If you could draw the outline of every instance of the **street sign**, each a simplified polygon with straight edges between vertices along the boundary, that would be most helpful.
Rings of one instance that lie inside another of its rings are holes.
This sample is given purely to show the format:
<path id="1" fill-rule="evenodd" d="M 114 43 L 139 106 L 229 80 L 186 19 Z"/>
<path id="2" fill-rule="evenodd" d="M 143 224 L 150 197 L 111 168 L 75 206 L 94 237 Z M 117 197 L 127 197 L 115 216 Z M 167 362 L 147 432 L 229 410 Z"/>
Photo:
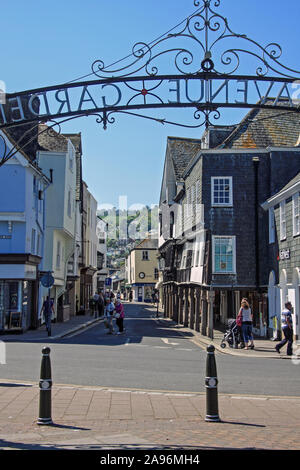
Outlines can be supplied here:
<path id="1" fill-rule="evenodd" d="M 45 287 L 50 288 L 54 283 L 54 279 L 51 273 L 52 272 L 48 272 L 43 275 L 41 279 L 41 284 Z"/>
<path id="2" fill-rule="evenodd" d="M 109 285 L 110 287 L 112 283 L 112 279 L 108 277 L 109 278 L 105 278 L 105 286 L 109 287 Z"/>

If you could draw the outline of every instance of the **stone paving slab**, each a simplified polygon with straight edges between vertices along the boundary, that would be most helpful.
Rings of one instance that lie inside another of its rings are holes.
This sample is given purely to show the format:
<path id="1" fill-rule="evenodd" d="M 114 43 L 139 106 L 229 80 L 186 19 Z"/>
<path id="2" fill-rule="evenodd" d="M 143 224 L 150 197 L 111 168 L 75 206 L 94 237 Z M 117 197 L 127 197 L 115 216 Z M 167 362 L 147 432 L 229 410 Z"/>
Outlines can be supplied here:
<path id="1" fill-rule="evenodd" d="M 215 423 L 205 423 L 206 409 L 206 398 L 205 394 L 159 392 L 155 391 L 120 390 L 91 387 L 55 385 L 52 390 L 52 413 L 53 425 L 42 426 L 37 425 L 39 398 L 39 389 L 37 384 L 20 384 L 13 388 L 13 382 L 0 381 L 0 397 L 6 397 L 7 401 L 2 403 L 0 411 L 0 449 L 91 449 L 130 449 L 134 448 L 147 449 L 159 448 L 220 449 L 259 449 L 300 450 L 300 398 L 255 396 L 219 395 L 219 411 L 221 422 Z"/>

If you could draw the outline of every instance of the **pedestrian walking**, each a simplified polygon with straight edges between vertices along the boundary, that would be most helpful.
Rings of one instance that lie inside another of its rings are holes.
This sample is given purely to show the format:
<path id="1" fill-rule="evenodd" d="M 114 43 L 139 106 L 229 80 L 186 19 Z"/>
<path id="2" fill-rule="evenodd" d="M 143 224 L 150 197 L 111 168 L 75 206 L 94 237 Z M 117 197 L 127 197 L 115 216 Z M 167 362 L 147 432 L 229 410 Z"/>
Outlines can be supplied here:
<path id="1" fill-rule="evenodd" d="M 284 339 L 277 345 L 275 347 L 276 351 L 280 354 L 280 350 L 287 342 L 287 355 L 291 356 L 293 354 L 292 347 L 293 339 L 292 316 L 292 305 L 290 301 L 289 301 L 285 303 L 285 309 L 282 311 L 281 316 L 281 322 L 282 330 L 284 335 Z"/>
<path id="2" fill-rule="evenodd" d="M 113 322 L 113 315 L 115 310 L 115 306 L 112 300 L 108 300 L 107 303 L 105 310 L 105 317 L 107 324 L 108 330 L 109 328 L 108 334 L 112 334 L 114 333 Z"/>
<path id="3" fill-rule="evenodd" d="M 132 302 L 133 296 L 132 290 L 131 292 L 130 290 L 129 297 L 129 301 Z"/>
<path id="4" fill-rule="evenodd" d="M 240 309 L 237 316 L 236 320 L 236 324 L 238 332 L 238 337 L 241 349 L 245 348 L 244 338 L 242 328 L 242 308 L 240 308 Z"/>
<path id="5" fill-rule="evenodd" d="M 238 316 L 240 316 L 242 320 L 242 330 L 245 347 L 246 350 L 249 350 L 248 343 L 250 339 L 250 349 L 254 349 L 253 335 L 252 331 L 253 315 L 251 309 L 247 300 L 246 299 L 242 299 L 241 306 Z"/>
<path id="6" fill-rule="evenodd" d="M 102 317 L 104 313 L 104 309 L 105 303 L 104 297 L 102 292 L 99 293 L 98 304 L 98 316 L 101 317 Z"/>
<path id="7" fill-rule="evenodd" d="M 46 327 L 48 334 L 48 336 L 51 336 L 51 322 L 52 312 L 54 315 L 54 307 L 52 299 L 48 295 L 46 299 L 43 303 L 41 312 L 43 312 L 45 321 Z"/>
<path id="8" fill-rule="evenodd" d="M 93 297 L 94 303 L 93 309 L 94 311 L 94 315 L 96 319 L 98 315 L 98 308 L 99 294 L 96 292 Z"/>
<path id="9" fill-rule="evenodd" d="M 124 331 L 123 321 L 125 316 L 124 310 L 124 306 L 123 305 L 119 299 L 117 299 L 115 306 L 115 312 L 116 323 L 119 329 L 119 332 L 116 334 L 122 334 Z"/>

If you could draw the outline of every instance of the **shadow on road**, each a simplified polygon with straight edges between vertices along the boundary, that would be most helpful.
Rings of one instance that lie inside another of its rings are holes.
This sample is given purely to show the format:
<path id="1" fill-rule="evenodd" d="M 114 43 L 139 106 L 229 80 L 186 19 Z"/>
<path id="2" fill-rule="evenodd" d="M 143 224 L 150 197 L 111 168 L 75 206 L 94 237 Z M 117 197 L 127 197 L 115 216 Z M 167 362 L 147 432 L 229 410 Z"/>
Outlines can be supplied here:
<path id="1" fill-rule="evenodd" d="M 23 387 L 21 388 L 27 387 L 31 387 L 34 385 L 30 384 L 16 383 L 0 383 L 0 387 Z"/>
<path id="2" fill-rule="evenodd" d="M 108 330 L 105 329 L 104 318 L 90 328 L 84 329 L 74 335 L 71 333 L 70 335 L 55 339 L 58 334 L 56 331 L 52 333 L 54 338 L 48 337 L 46 332 L 42 329 L 30 334 L 11 338 L 8 335 L 5 339 L 6 342 L 24 342 L 37 343 L 62 344 L 92 345 L 111 346 L 118 346 L 130 343 L 133 344 L 140 344 L 145 337 L 167 339 L 171 340 L 190 339 L 194 337 L 193 332 L 181 332 L 177 325 L 173 325 L 165 321 L 161 316 L 157 318 L 155 309 L 147 305 L 127 304 L 125 306 L 124 333 L 120 335 L 116 335 L 118 328 L 114 322 L 114 334 L 107 334 Z M 58 329 L 60 325 L 56 324 Z M 41 337 L 45 335 L 44 339 Z"/>

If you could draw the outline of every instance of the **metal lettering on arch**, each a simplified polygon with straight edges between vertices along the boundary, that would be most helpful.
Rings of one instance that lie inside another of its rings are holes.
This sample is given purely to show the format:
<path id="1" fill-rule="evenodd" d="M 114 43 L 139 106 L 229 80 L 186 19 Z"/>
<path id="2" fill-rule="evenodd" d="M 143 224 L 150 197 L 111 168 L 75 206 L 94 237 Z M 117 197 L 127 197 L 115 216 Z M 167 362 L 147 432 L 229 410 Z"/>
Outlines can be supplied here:
<path id="1" fill-rule="evenodd" d="M 195 12 L 170 33 L 150 44 L 139 42 L 133 46 L 131 55 L 111 66 L 106 66 L 103 60 L 97 60 L 91 65 L 93 80 L 74 82 L 20 92 L 6 95 L 6 102 L 0 101 L 0 129 L 32 122 L 33 127 L 45 121 L 51 128 L 81 116 L 96 116 L 96 122 L 105 128 L 116 121 L 116 115 L 128 115 L 141 117 L 161 123 L 193 128 L 212 125 L 219 119 L 223 108 L 265 108 L 287 112 L 300 112 L 300 71 L 286 66 L 279 61 L 283 51 L 278 44 L 271 43 L 264 47 L 246 35 L 233 32 L 226 18 L 217 12 L 222 0 L 194 0 Z M 176 122 L 164 116 L 164 109 L 185 108 L 191 110 L 189 121 Z M 256 68 L 249 76 L 246 71 L 249 57 Z"/>
<path id="2" fill-rule="evenodd" d="M 113 113 L 149 109 L 180 107 L 194 108 L 198 112 L 210 111 L 225 107 L 236 108 L 266 108 L 299 111 L 298 94 L 300 97 L 300 84 L 291 79 L 242 76 L 221 76 L 208 72 L 202 72 L 196 75 L 186 76 L 177 75 L 146 77 L 146 76 L 123 79 L 98 80 L 67 85 L 61 85 L 56 88 L 46 88 L 31 90 L 18 94 L 8 95 L 6 105 L 0 104 L 0 127 L 8 127 L 17 123 L 25 123 L 37 119 L 43 121 L 74 116 L 82 116 L 98 113 L 104 126 L 109 122 L 109 118 Z M 33 106 L 33 102 L 38 99 L 39 103 L 38 112 Z M 28 97 L 28 101 L 21 100 L 22 96 Z M 267 99 L 272 90 L 272 100 Z"/>

